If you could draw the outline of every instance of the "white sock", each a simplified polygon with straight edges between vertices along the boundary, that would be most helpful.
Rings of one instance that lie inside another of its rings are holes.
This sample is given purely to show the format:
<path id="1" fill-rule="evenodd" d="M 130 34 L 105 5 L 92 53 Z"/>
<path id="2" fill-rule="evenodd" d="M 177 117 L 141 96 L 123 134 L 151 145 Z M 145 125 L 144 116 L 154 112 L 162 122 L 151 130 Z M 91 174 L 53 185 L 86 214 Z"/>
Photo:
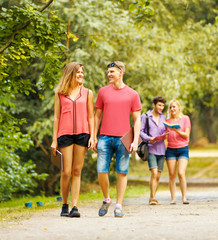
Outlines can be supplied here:
<path id="1" fill-rule="evenodd" d="M 112 202 L 111 201 L 110 195 L 108 198 L 104 198 L 104 201 L 108 203 Z"/>
<path id="2" fill-rule="evenodd" d="M 115 208 L 118 208 L 122 209 L 122 205 L 120 204 L 116 204 Z"/>

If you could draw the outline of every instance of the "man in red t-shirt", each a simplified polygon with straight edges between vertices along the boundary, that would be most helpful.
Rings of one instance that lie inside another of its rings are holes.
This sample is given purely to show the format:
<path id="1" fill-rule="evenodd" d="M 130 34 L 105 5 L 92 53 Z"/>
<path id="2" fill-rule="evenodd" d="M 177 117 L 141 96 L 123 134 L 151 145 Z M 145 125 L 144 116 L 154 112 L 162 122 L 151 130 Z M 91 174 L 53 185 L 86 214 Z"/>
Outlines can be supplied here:
<path id="1" fill-rule="evenodd" d="M 123 217 L 122 208 L 122 203 L 127 183 L 127 177 L 129 166 L 129 154 L 120 139 L 130 128 L 130 116 L 132 111 L 134 123 L 134 138 L 130 148 L 130 152 L 136 152 L 138 145 L 138 141 L 140 130 L 140 120 L 141 104 L 139 96 L 136 91 L 124 84 L 123 80 L 123 76 L 125 72 L 125 65 L 121 62 L 117 61 L 107 65 L 107 74 L 110 84 L 100 89 L 98 95 L 95 105 L 96 109 L 95 116 L 95 137 L 97 134 L 101 119 L 102 119 L 99 142 L 96 140 L 96 144 L 98 153 L 97 164 L 98 179 L 104 196 L 104 200 L 99 212 L 99 216 L 103 216 L 107 213 L 108 209 L 112 202 L 109 195 L 109 181 L 108 174 L 112 157 L 115 152 L 116 156 L 117 187 L 117 197 L 116 206 L 114 212 L 114 217 Z"/>

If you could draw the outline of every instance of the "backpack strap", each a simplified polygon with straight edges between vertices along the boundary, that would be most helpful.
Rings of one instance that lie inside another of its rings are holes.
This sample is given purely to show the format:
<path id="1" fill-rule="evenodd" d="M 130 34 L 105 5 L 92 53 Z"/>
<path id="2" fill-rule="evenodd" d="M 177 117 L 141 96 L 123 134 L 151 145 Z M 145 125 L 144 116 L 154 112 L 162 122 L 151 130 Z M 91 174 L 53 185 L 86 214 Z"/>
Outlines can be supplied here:
<path id="1" fill-rule="evenodd" d="M 146 122 L 147 130 L 147 134 L 149 137 L 149 118 L 147 113 L 145 113 L 146 117 Z"/>

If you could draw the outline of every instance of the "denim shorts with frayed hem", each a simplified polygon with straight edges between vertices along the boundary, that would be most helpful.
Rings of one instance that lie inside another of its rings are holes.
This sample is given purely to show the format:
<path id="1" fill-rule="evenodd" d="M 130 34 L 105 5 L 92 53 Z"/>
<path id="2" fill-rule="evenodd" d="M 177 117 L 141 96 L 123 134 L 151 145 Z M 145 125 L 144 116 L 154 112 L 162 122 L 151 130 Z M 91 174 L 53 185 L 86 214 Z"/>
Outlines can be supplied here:
<path id="1" fill-rule="evenodd" d="M 189 160 L 189 149 L 187 145 L 186 147 L 178 148 L 167 148 L 166 153 L 166 160 L 171 160 L 186 159 L 188 162 Z"/>
<path id="2" fill-rule="evenodd" d="M 149 153 L 148 160 L 149 169 L 157 168 L 159 172 L 162 172 L 163 171 L 164 161 L 164 155 L 156 155 Z"/>
<path id="3" fill-rule="evenodd" d="M 98 152 L 97 163 L 97 172 L 100 173 L 104 173 L 109 172 L 110 165 L 112 158 L 112 157 L 115 152 L 116 158 L 116 172 L 122 174 L 128 174 L 129 166 L 129 154 L 128 152 L 120 140 L 121 137 L 102 135 L 101 135 L 98 142 L 97 148 Z"/>

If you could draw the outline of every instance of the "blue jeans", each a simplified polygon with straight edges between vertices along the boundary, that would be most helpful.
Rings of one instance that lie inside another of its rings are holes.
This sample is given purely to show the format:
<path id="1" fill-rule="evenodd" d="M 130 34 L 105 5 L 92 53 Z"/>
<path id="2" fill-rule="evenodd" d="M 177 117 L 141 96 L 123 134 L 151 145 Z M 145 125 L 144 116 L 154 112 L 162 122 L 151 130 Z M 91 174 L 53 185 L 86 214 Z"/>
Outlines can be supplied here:
<path id="1" fill-rule="evenodd" d="M 129 154 L 128 152 L 120 140 L 121 137 L 117 137 L 104 135 L 101 135 L 98 142 L 97 148 L 98 152 L 97 163 L 97 171 L 98 173 L 102 173 L 109 172 L 110 165 L 113 154 L 115 153 L 116 157 L 116 172 L 122 174 L 128 174 L 129 166 Z"/>

